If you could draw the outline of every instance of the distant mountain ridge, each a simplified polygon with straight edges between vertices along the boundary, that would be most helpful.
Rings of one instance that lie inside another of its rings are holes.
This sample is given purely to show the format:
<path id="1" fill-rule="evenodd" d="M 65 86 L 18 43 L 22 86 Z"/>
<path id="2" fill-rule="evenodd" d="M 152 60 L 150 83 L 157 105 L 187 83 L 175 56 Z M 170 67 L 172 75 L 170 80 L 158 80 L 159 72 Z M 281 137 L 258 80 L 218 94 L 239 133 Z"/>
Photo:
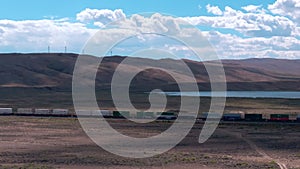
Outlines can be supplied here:
<path id="1" fill-rule="evenodd" d="M 59 53 L 39 53 L 25 54 L 11 53 L 9 54 L 0 54 L 0 88 L 49 88 L 55 90 L 62 90 L 71 91 L 72 87 L 72 76 L 75 63 L 78 56 L 77 54 Z M 249 91 L 253 90 L 268 91 L 300 91 L 300 60 L 270 59 L 247 59 L 243 60 L 222 60 L 229 90 L 245 90 Z M 133 79 L 131 89 L 139 91 L 144 90 L 148 91 L 154 88 L 160 88 L 171 91 L 178 89 L 173 78 L 160 70 L 154 69 L 141 72 Z M 109 89 L 112 76 L 117 66 L 125 57 L 119 56 L 113 56 L 109 57 L 105 57 L 99 69 L 96 81 L 97 88 L 100 90 L 105 90 Z M 188 60 L 183 60 L 190 68 L 194 74 L 199 85 L 200 90 L 210 90 L 209 77 L 205 68 L 204 63 Z M 155 60 L 140 58 L 132 58 L 137 62 L 164 65 L 166 69 L 172 69 L 180 66 L 179 61 L 170 59 Z M 139 67 L 133 64 L 128 64 L 124 73 L 140 69 Z M 190 83 L 192 77 L 177 72 L 181 79 L 187 83 Z M 213 61 L 204 62 L 209 65 L 214 65 Z"/>

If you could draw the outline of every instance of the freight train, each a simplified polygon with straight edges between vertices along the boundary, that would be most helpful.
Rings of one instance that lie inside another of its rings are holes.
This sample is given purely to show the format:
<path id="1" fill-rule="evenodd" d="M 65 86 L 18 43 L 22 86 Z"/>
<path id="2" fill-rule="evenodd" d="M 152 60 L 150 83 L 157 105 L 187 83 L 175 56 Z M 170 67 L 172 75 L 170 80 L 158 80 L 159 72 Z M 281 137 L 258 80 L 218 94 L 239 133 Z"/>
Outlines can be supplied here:
<path id="1" fill-rule="evenodd" d="M 259 122 L 263 121 L 284 122 L 300 122 L 300 113 L 291 113 L 277 114 L 273 114 L 263 113 L 265 114 L 259 113 L 252 113 L 236 112 L 224 113 L 224 114 L 212 112 L 211 113 L 205 112 L 206 113 L 202 113 L 199 118 L 203 120 L 205 120 L 208 118 L 208 114 L 210 114 L 210 119 L 214 119 L 217 115 L 218 114 L 220 120 L 225 121 L 252 121 Z"/>
<path id="2" fill-rule="evenodd" d="M 36 108 L 38 109 L 30 108 L 20 108 L 16 109 L 10 108 L 0 108 L 0 116 L 8 115 L 29 116 L 47 116 L 70 117 L 82 116 L 91 117 L 97 117 L 101 115 L 105 118 L 126 118 L 147 119 L 170 120 L 175 120 L 178 118 L 178 114 L 174 112 L 168 111 L 170 112 L 144 112 L 140 111 L 140 112 L 133 113 L 129 111 L 102 110 L 78 110 L 76 113 L 67 109 L 54 109 Z M 215 120 L 230 121 L 253 121 L 258 122 L 262 121 L 285 122 L 300 122 L 300 112 L 295 112 L 278 114 L 262 113 L 243 112 L 239 111 L 233 111 L 231 112 L 220 113 L 214 112 L 204 112 L 199 114 L 186 112 L 187 113 L 182 113 L 181 117 L 186 119 L 191 118 L 196 118 L 204 121 L 208 118 Z"/>

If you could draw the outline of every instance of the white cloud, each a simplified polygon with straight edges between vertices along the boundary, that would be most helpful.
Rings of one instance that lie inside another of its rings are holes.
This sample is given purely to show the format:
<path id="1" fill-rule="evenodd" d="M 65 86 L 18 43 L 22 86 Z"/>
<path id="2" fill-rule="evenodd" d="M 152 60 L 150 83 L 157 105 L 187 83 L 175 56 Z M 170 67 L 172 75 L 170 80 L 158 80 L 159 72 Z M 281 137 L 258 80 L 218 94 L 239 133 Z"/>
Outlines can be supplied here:
<path id="1" fill-rule="evenodd" d="M 84 24 L 78 23 L 72 23 L 65 20 L 45 20 L 26 20 L 22 21 L 6 20 L 0 20 L 0 30 L 2 30 L 2 33 L 0 33 L 0 48 L 2 51 L 6 49 L 13 51 L 32 52 L 36 51 L 41 52 L 47 51 L 47 46 L 50 44 L 52 51 L 63 51 L 66 44 L 69 50 L 75 52 L 79 52 L 83 46 L 85 42 L 92 34 L 96 30 L 87 29 Z"/>
<path id="2" fill-rule="evenodd" d="M 299 28 L 297 24 L 288 18 L 283 16 L 275 16 L 265 13 L 257 13 L 247 12 L 245 13 L 241 11 L 233 9 L 230 7 L 226 6 L 222 16 L 206 16 L 186 17 L 183 18 L 194 25 L 205 26 L 210 26 L 216 28 L 227 28 L 236 30 L 248 36 L 261 37 L 282 36 L 298 36 L 297 31 Z"/>
<path id="3" fill-rule="evenodd" d="M 218 6 L 212 6 L 209 4 L 207 5 L 206 6 L 207 12 L 210 13 L 214 14 L 215 15 L 222 15 L 223 13 Z"/>
<path id="4" fill-rule="evenodd" d="M 262 10 L 262 5 L 247 5 L 249 6 L 245 6 L 241 8 L 247 12 L 256 13 L 265 13 L 266 12 L 263 8 Z"/>
<path id="5" fill-rule="evenodd" d="M 300 1 L 298 0 L 277 0 L 277 1 L 270 5 L 268 5 L 268 8 L 272 13 L 277 14 L 284 16 L 287 16 L 293 19 L 299 24 L 300 24 Z"/>
<path id="6" fill-rule="evenodd" d="M 111 22 L 116 21 L 120 19 L 125 19 L 126 17 L 122 9 L 111 10 L 107 9 L 92 9 L 88 8 L 84 10 L 77 14 L 76 19 L 81 22 L 87 23 L 92 22 L 96 23 L 95 25 L 99 26 L 103 27 L 102 26 Z"/>
<path id="7" fill-rule="evenodd" d="M 279 58 L 300 59 L 300 40 L 294 37 L 288 37 L 276 36 L 268 38 L 261 37 L 243 38 L 235 35 L 227 34 L 223 34 L 219 32 L 215 31 L 208 31 L 203 33 L 209 40 L 217 51 L 218 55 L 222 58 L 230 59 L 253 58 L 253 57 L 258 58 Z"/>
<path id="8" fill-rule="evenodd" d="M 219 27 L 228 27 L 234 29 L 239 28 L 241 32 L 245 32 L 250 35 L 252 33 L 254 37 L 242 37 L 230 34 L 223 34 L 217 31 L 203 32 L 204 36 L 209 40 L 221 58 L 231 59 L 235 58 L 236 59 L 256 57 L 265 58 L 265 57 L 282 58 L 289 58 L 291 59 L 300 58 L 300 40 L 292 36 L 291 31 L 282 32 L 278 31 L 283 28 L 286 23 L 293 25 L 292 21 L 287 18 L 278 16 L 272 16 L 268 14 L 257 13 L 246 14 L 240 11 L 237 11 L 227 6 L 224 13 L 224 16 L 208 17 L 203 17 L 201 18 L 209 24 Z M 159 14 L 155 14 L 150 17 L 146 17 L 139 15 L 134 15 L 122 22 L 122 24 L 117 26 L 138 32 L 145 32 L 149 33 L 153 32 L 165 35 L 177 35 L 183 38 L 189 39 L 190 43 L 189 43 L 194 49 L 206 54 L 208 54 L 212 52 L 208 46 L 201 46 L 198 40 L 192 41 L 202 36 L 198 31 L 180 25 L 185 23 L 178 19 L 167 16 L 163 16 Z M 128 53 L 141 49 L 140 46 L 146 46 L 150 48 L 158 48 L 172 52 L 174 54 L 191 57 L 191 53 L 187 47 L 167 40 L 153 37 L 154 38 L 141 38 L 143 41 L 136 40 L 130 41 L 125 45 L 119 46 L 120 50 L 126 49 Z M 111 31 L 110 33 L 101 34 L 101 37 L 109 40 L 115 40 L 129 32 L 125 32 L 121 35 L 117 35 L 116 32 Z M 241 16 L 244 16 L 240 19 L 240 23 L 233 21 Z M 257 23 L 245 21 L 257 20 Z M 215 23 L 213 19 L 219 20 L 219 23 Z M 227 22 L 221 20 L 223 19 L 228 19 Z M 281 27 L 275 29 L 273 29 L 277 26 Z M 218 24 L 225 24 L 223 25 L 216 25 Z M 186 20 L 188 18 L 182 18 Z M 279 22 L 276 25 L 275 22 Z"/>
<path id="9" fill-rule="evenodd" d="M 180 32 L 179 24 L 177 21 L 177 19 L 170 16 L 164 16 L 158 13 L 156 13 L 148 17 L 149 16 L 146 17 L 142 15 L 136 14 L 132 15 L 131 17 L 126 19 L 119 22 L 113 23 L 120 28 L 125 29 L 134 29 L 137 33 L 139 32 L 148 33 L 152 33 L 156 32 L 157 33 L 172 34 L 176 34 Z"/>

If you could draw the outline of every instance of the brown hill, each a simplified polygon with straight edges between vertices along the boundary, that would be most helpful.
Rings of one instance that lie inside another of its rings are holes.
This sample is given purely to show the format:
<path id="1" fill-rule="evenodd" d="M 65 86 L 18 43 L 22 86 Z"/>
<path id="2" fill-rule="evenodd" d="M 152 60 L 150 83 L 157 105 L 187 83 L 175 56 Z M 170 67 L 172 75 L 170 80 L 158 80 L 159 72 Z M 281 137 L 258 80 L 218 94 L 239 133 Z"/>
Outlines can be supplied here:
<path id="1" fill-rule="evenodd" d="M 43 54 L 45 53 L 36 54 L 0 54 L 0 88 L 45 88 L 58 91 L 62 90 L 67 91 L 71 91 L 72 85 L 72 75 L 75 62 L 77 58 L 77 54 L 63 54 L 59 53 Z M 259 59 L 248 59 L 244 60 L 222 60 L 224 67 L 229 90 L 281 90 L 300 91 L 300 60 Z M 173 78 L 163 71 L 156 69 L 149 69 L 139 73 L 132 81 L 131 90 L 146 91 L 156 88 L 161 88 L 165 90 L 176 90 L 177 86 Z M 140 58 L 134 58 L 134 63 L 127 64 L 123 72 L 128 72 L 141 69 L 140 63 L 151 65 L 161 65 L 166 69 L 175 71 L 180 78 L 187 84 L 191 82 L 191 77 L 180 72 L 181 68 L 178 60 L 166 59 L 156 60 Z M 97 79 L 96 83 L 99 90 L 105 90 L 110 88 L 110 82 L 115 69 L 125 57 L 116 56 L 105 57 L 98 71 Z M 201 90 L 210 90 L 209 79 L 203 63 L 189 60 L 183 60 L 191 69 L 194 74 Z M 205 64 L 213 66 L 214 62 L 212 61 Z M 97 59 L 91 56 L 92 59 Z"/>

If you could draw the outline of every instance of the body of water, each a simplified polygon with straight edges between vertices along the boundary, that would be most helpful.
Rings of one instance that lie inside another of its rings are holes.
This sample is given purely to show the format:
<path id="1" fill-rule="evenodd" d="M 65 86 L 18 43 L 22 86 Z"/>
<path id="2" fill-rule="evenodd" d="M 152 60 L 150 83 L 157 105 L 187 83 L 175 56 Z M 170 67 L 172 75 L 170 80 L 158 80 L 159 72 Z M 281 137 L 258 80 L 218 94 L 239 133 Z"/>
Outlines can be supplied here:
<path id="1" fill-rule="evenodd" d="M 300 92 L 296 91 L 229 91 L 225 92 L 219 91 L 220 92 L 215 92 L 214 91 L 213 96 L 218 97 L 222 97 L 226 96 L 228 98 L 281 98 L 296 99 L 300 99 Z M 163 92 L 165 93 L 169 96 L 193 96 L 210 97 L 212 96 L 212 92 L 208 92 L 202 91 L 200 92 Z"/>

